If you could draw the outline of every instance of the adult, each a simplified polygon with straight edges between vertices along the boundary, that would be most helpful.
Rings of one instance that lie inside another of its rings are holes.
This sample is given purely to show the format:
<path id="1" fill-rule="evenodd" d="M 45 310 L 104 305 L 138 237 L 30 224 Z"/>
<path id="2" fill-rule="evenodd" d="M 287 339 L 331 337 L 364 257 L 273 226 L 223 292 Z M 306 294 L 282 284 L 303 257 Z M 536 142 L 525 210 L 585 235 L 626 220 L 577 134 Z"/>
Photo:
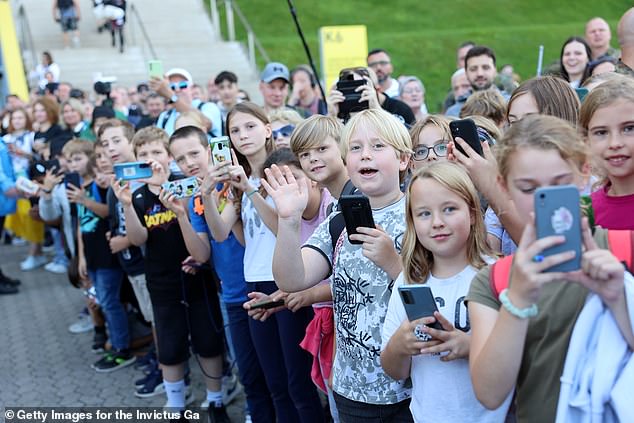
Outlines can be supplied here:
<path id="1" fill-rule="evenodd" d="M 165 98 L 156 93 L 152 93 L 147 96 L 145 103 L 147 113 L 143 115 L 139 123 L 137 124 L 136 129 L 138 130 L 145 127 L 155 125 L 159 117 L 166 109 L 166 103 Z"/>
<path id="2" fill-rule="evenodd" d="M 75 47 L 79 47 L 80 43 L 79 37 L 78 22 L 80 20 L 81 14 L 78 0 L 53 0 L 53 7 L 52 11 L 54 20 L 61 24 L 63 36 L 63 42 L 65 49 L 70 46 L 69 32 L 73 32 L 72 42 Z"/>
<path id="3" fill-rule="evenodd" d="M 591 62 L 590 62 L 588 66 L 589 68 L 588 72 L 590 77 L 591 76 L 599 75 L 605 73 L 615 72 L 618 59 L 611 56 L 605 55 Z"/>
<path id="4" fill-rule="evenodd" d="M 48 98 L 44 97 L 37 100 L 33 103 L 33 109 L 34 129 L 37 129 L 34 136 L 34 149 L 44 160 L 54 159 L 61 155 L 62 149 L 66 142 L 72 138 L 72 132 L 63 130 L 59 124 L 59 109 L 57 103 Z"/>
<path id="5" fill-rule="evenodd" d="M 37 79 L 37 83 L 41 90 L 44 90 L 46 86 L 49 82 L 59 82 L 60 74 L 60 69 L 59 64 L 55 63 L 50 52 L 44 51 L 42 54 L 42 58 L 41 63 L 37 65 L 35 71 L 31 74 L 32 78 Z"/>
<path id="6" fill-rule="evenodd" d="M 72 86 L 70 83 L 66 82 L 60 82 L 57 87 L 57 89 L 55 92 L 57 99 L 60 104 L 63 102 L 68 100 L 71 96 Z"/>
<path id="7" fill-rule="evenodd" d="M 391 77 L 393 70 L 393 68 L 390 57 L 386 51 L 382 49 L 375 49 L 370 51 L 367 57 L 367 64 L 376 74 L 378 82 L 377 89 L 382 93 L 393 98 L 397 97 L 399 93 L 399 85 L 398 81 Z"/>
<path id="8" fill-rule="evenodd" d="M 421 80 L 414 76 L 406 76 L 398 79 L 400 80 L 399 94 L 398 98 L 404 103 L 410 107 L 417 121 L 422 119 L 429 113 L 425 104 L 425 88 Z"/>
<path id="9" fill-rule="evenodd" d="M 560 60 L 561 66 L 560 73 L 563 78 L 568 81 L 572 88 L 576 88 L 580 87 L 589 75 L 589 64 L 592 54 L 591 49 L 585 39 L 576 36 L 572 36 L 565 41 L 560 52 Z"/>
<path id="10" fill-rule="evenodd" d="M 326 102 L 320 98 L 320 94 L 317 86 L 318 84 L 317 79 L 310 67 L 306 65 L 298 65 L 291 73 L 291 81 L 292 91 L 289 101 L 289 105 L 302 110 L 307 117 L 316 114 L 327 115 L 327 110 Z"/>
<path id="11" fill-rule="evenodd" d="M 218 92 L 219 100 L 217 103 L 222 115 L 223 122 L 226 122 L 226 117 L 230 110 L 239 102 L 238 97 L 239 89 L 238 82 L 238 78 L 235 73 L 228 71 L 222 71 L 214 78 L 214 84 Z"/>
<path id="12" fill-rule="evenodd" d="M 618 25 L 617 30 L 618 37 L 621 50 L 621 57 L 618 62 L 616 68 L 617 73 L 625 74 L 630 76 L 634 76 L 634 8 L 629 8 L 621 18 Z"/>
<path id="13" fill-rule="evenodd" d="M 208 79 L 207 84 L 207 95 L 208 101 L 210 101 L 216 103 L 219 101 L 219 93 L 218 88 L 215 83 L 215 79 L 216 77 L 217 76 L 213 75 Z"/>
<path id="14" fill-rule="evenodd" d="M 456 50 L 456 71 L 452 77 L 452 91 L 453 89 L 453 82 L 454 76 L 458 74 L 458 71 L 463 70 L 462 75 L 464 75 L 464 60 L 468 51 L 476 45 L 471 41 L 466 41 L 461 43 Z M 457 102 L 457 98 L 451 90 L 444 99 L 442 109 L 444 114 L 446 110 Z M 470 86 L 467 81 L 465 77 L 463 78 L 470 91 Z M 465 98 L 461 100 L 464 102 Z"/>
<path id="15" fill-rule="evenodd" d="M 13 169 L 9 152 L 4 141 L 0 137 L 0 231 L 4 226 L 5 217 L 16 212 L 16 199 L 18 192 L 15 187 L 15 179 Z M 19 281 L 5 276 L 0 269 L 0 295 L 14 294 L 18 292 Z"/>
<path id="16" fill-rule="evenodd" d="M 610 56 L 615 58 L 619 58 L 619 51 L 610 46 L 611 36 L 610 28 L 607 22 L 601 17 L 594 17 L 587 22 L 585 28 L 585 39 L 591 48 L 592 56 L 591 55 L 592 61 L 604 56 Z"/>
<path id="17" fill-rule="evenodd" d="M 90 123 L 84 117 L 84 107 L 79 100 L 71 98 L 61 103 L 62 121 L 67 130 L 72 132 L 74 138 L 81 138 L 86 140 L 95 141 L 96 138 L 90 127 Z"/>
<path id="18" fill-rule="evenodd" d="M 264 103 L 263 107 L 268 115 L 275 110 L 285 107 L 288 95 L 288 91 L 290 80 L 290 75 L 288 69 L 284 64 L 277 62 L 271 62 L 266 65 L 260 76 L 259 89 L 262 95 Z"/>
<path id="19" fill-rule="evenodd" d="M 5 104 L 4 109 L 0 111 L 0 136 L 6 134 L 9 126 L 10 120 L 10 116 L 11 112 L 19 108 L 25 107 L 25 103 L 15 94 L 8 94 L 5 98 Z"/>
<path id="20" fill-rule="evenodd" d="M 469 41 L 465 41 L 459 45 L 456 51 L 456 69 L 464 68 L 465 64 L 465 59 L 467 54 L 470 49 L 476 46 L 475 42 Z"/>
<path id="21" fill-rule="evenodd" d="M 174 131 L 174 124 L 179 115 L 184 112 L 190 110 L 200 110 L 212 123 L 211 132 L 213 136 L 220 136 L 222 132 L 222 122 L 220 110 L 214 103 L 193 99 L 190 91 L 193 81 L 191 74 L 187 70 L 180 68 L 173 68 L 168 71 L 163 79 L 154 77 L 149 81 L 150 88 L 168 100 L 171 108 L 161 113 L 157 121 L 156 126 L 165 130 L 170 136 Z"/>

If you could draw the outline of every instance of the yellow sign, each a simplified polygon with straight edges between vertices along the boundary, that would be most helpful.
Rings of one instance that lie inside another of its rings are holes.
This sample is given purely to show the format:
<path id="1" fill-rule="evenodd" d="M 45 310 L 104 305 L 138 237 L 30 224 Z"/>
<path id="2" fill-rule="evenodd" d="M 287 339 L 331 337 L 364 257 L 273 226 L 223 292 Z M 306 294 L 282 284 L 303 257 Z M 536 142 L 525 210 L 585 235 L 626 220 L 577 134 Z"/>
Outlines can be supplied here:
<path id="1" fill-rule="evenodd" d="M 8 82 L 7 86 L 9 93 L 16 94 L 24 101 L 28 101 L 28 90 L 18 42 L 16 34 L 10 2 L 6 1 L 0 1 L 0 49 L 2 56 L 2 62 L 4 66 L 4 75 Z"/>
<path id="2" fill-rule="evenodd" d="M 324 76 L 326 83 L 324 89 L 327 94 L 337 80 L 340 70 L 347 67 L 367 66 L 367 55 L 368 51 L 366 26 L 362 25 L 348 25 L 344 26 L 335 26 L 321 27 L 319 31 L 320 51 L 322 75 Z"/>

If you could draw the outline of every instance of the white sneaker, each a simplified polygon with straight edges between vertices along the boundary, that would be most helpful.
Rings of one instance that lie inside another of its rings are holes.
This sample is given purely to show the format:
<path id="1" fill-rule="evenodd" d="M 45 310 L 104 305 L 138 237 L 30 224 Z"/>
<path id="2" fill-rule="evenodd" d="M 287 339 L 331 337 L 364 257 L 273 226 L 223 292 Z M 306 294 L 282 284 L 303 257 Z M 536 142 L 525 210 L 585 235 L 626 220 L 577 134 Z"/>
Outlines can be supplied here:
<path id="1" fill-rule="evenodd" d="M 82 333 L 87 332 L 92 330 L 94 326 L 90 316 L 82 313 L 77 321 L 69 326 L 68 329 L 71 333 Z"/>
<path id="2" fill-rule="evenodd" d="M 227 406 L 239 395 L 242 390 L 242 386 L 239 382 L 237 377 L 234 373 L 229 376 L 225 376 L 222 380 L 222 384 L 223 404 Z"/>
<path id="3" fill-rule="evenodd" d="M 67 266 L 63 265 L 63 264 L 52 261 L 53 262 L 50 262 L 46 265 L 44 267 L 47 271 L 58 274 L 63 274 L 67 272 Z"/>
<path id="4" fill-rule="evenodd" d="M 191 405 L 191 404 L 195 402 L 195 398 L 192 391 L 191 386 L 186 386 L 185 389 L 185 406 Z M 168 403 L 166 402 L 163 408 L 167 410 L 171 410 L 173 408 L 169 407 L 168 408 Z"/>
<path id="5" fill-rule="evenodd" d="M 11 243 L 14 246 L 23 246 L 27 245 L 27 241 L 21 238 L 17 237 L 13 237 Z"/>
<path id="6" fill-rule="evenodd" d="M 35 269 L 44 265 L 47 263 L 47 258 L 43 256 L 29 256 L 25 260 L 20 263 L 20 267 L 22 271 L 29 271 Z"/>

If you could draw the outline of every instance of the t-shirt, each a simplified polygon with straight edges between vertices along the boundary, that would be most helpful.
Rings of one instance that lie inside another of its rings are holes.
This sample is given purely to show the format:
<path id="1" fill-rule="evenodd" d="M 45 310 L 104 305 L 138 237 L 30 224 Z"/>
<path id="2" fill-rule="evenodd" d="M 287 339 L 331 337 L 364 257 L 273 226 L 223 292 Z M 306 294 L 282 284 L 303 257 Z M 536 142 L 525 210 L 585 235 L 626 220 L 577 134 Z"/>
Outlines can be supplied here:
<path id="1" fill-rule="evenodd" d="M 145 273 L 145 267 L 143 255 L 141 248 L 132 245 L 116 254 L 122 268 L 127 275 L 132 276 L 137 276 Z M 114 194 L 112 188 L 108 188 L 107 199 L 109 209 L 110 223 L 110 228 L 112 236 L 126 236 L 125 216 L 123 207 Z M 131 186 L 132 192 L 142 185 L 137 181 L 131 181 Z"/>
<path id="2" fill-rule="evenodd" d="M 34 135 L 34 141 L 44 142 L 49 144 L 50 154 L 50 159 L 54 159 L 61 155 L 63 147 L 73 136 L 73 132 L 64 130 L 58 125 L 52 125 L 47 131 L 43 132 L 37 131 Z"/>
<path id="3" fill-rule="evenodd" d="M 381 106 L 384 110 L 392 114 L 396 117 L 402 122 L 406 124 L 411 126 L 415 123 L 416 119 L 410 107 L 406 104 L 399 100 L 392 98 L 386 96 L 386 100 L 384 102 Z"/>
<path id="4" fill-rule="evenodd" d="M 84 254 L 86 261 L 87 269 L 92 270 L 107 268 L 114 268 L 118 267 L 117 259 L 111 252 L 108 242 L 106 238 L 106 233 L 109 229 L 108 220 L 100 217 L 83 205 L 77 204 L 77 212 L 79 225 L 82 238 Z M 106 204 L 106 199 L 107 189 L 98 187 L 94 182 L 85 185 L 84 189 L 87 197 L 99 203 Z"/>
<path id="5" fill-rule="evenodd" d="M 222 119 L 220 110 L 216 104 L 211 102 L 206 102 L 204 103 L 200 100 L 194 99 L 191 104 L 192 107 L 199 111 L 212 122 L 211 134 L 215 137 L 222 135 Z M 168 135 L 172 135 L 174 131 L 174 127 L 176 120 L 181 114 L 175 109 L 170 109 L 161 113 L 157 119 L 156 126 L 166 131 Z"/>
<path id="6" fill-rule="evenodd" d="M 224 242 L 218 242 L 214 241 L 204 216 L 204 207 L 200 194 L 191 199 L 189 206 L 189 215 L 192 226 L 195 232 L 207 234 L 210 241 L 213 265 L 221 281 L 221 293 L 224 302 L 230 304 L 244 303 L 248 299 L 246 282 L 244 276 L 243 263 L 245 250 L 231 231 L 228 237 Z"/>
<path id="7" fill-rule="evenodd" d="M 34 138 L 34 132 L 28 131 L 19 135 L 7 134 L 2 138 L 7 145 L 12 144 L 18 149 L 28 154 L 33 154 L 32 146 Z M 28 177 L 28 171 L 30 163 L 30 159 L 21 155 L 10 153 L 13 168 L 15 175 Z"/>
<path id="8" fill-rule="evenodd" d="M 621 196 L 610 196 L 607 192 L 610 186 L 605 186 L 591 194 L 592 203 L 595 219 L 595 223 L 605 229 L 615 229 L 620 230 L 625 229 L 630 230 L 634 230 L 634 221 L 631 216 L 634 216 L 634 194 Z"/>
<path id="9" fill-rule="evenodd" d="M 241 215 L 245 240 L 244 271 L 245 281 L 250 282 L 273 281 L 272 265 L 273 255 L 275 247 L 276 238 L 272 231 L 265 224 L 251 201 L 244 192 L 241 201 Z M 260 187 L 260 178 L 252 176 L 249 179 L 249 183 L 257 189 Z M 274 207 L 274 203 L 271 197 L 267 197 L 265 201 Z"/>
<path id="10" fill-rule="evenodd" d="M 516 244 L 515 244 L 507 231 L 505 230 L 495 212 L 490 208 L 488 208 L 485 213 L 485 217 L 484 219 L 486 227 L 488 233 L 498 238 L 501 242 L 501 253 L 505 256 L 513 254 L 517 248 Z"/>
<path id="11" fill-rule="evenodd" d="M 136 190 L 132 195 L 134 208 L 143 226 L 147 228 L 148 234 L 146 243 L 145 272 L 148 283 L 169 285 L 181 280 L 181 264 L 189 255 L 175 213 L 164 206 L 156 195 L 150 191 L 148 186 L 144 185 Z"/>
<path id="12" fill-rule="evenodd" d="M 410 372 L 413 386 L 410 409 L 416 422 L 504 422 L 512 395 L 495 411 L 489 411 L 479 403 L 474 393 L 470 375 L 468 359 L 460 359 L 444 362 L 440 361 L 441 356 L 447 354 L 427 355 L 412 356 Z M 468 265 L 464 270 L 451 278 L 439 279 L 431 275 L 424 284 L 432 290 L 439 312 L 444 316 L 458 329 L 470 333 L 470 321 L 464 300 L 477 269 Z M 407 315 L 397 288 L 405 284 L 402 272 L 394 285 L 382 333 L 382 350 L 384 350 L 393 335 L 403 322 L 407 320 Z"/>
<path id="13" fill-rule="evenodd" d="M 409 381 L 396 381 L 385 373 L 380 365 L 381 339 L 381 332 L 394 282 L 384 270 L 380 268 L 362 254 L 362 245 L 349 243 L 345 229 L 338 239 L 334 252 L 329 229 L 329 221 L 339 213 L 334 211 L 317 229 L 302 248 L 312 248 L 319 252 L 327 259 L 333 270 L 332 284 L 336 339 L 336 355 L 333 365 L 333 390 L 344 397 L 356 401 L 373 404 L 394 404 L 409 398 L 411 394 L 411 385 Z M 396 250 L 400 252 L 401 244 L 405 229 L 405 196 L 401 200 L 380 209 L 373 209 L 373 217 L 376 225 L 380 225 L 393 240 Z"/>

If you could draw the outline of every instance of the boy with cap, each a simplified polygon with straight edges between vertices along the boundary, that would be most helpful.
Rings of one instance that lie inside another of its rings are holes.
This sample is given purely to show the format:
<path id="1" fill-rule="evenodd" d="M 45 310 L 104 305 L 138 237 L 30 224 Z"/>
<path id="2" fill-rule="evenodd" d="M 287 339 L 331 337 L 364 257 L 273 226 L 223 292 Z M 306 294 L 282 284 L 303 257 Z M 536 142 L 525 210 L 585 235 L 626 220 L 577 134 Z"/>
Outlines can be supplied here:
<path id="1" fill-rule="evenodd" d="M 275 110 L 286 107 L 286 100 L 288 96 L 288 89 L 290 78 L 288 69 L 284 64 L 277 62 L 272 62 L 267 64 L 261 74 L 261 80 L 259 86 L 260 91 L 262 95 L 264 103 L 263 107 L 268 115 Z"/>

